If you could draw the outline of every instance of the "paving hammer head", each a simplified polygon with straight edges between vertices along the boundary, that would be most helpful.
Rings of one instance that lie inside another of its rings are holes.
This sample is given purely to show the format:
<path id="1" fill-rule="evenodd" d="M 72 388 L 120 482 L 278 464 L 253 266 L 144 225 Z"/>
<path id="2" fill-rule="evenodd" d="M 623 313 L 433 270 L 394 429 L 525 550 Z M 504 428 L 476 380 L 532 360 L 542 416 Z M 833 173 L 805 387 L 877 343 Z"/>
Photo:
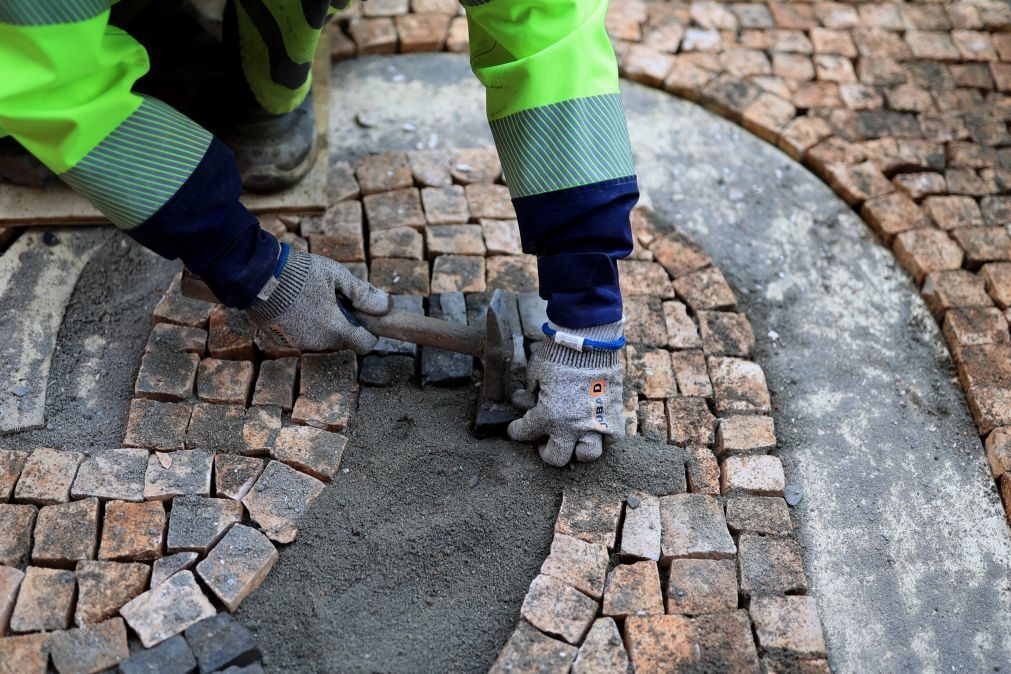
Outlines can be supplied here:
<path id="1" fill-rule="evenodd" d="M 521 415 L 511 402 L 512 393 L 525 384 L 526 357 L 518 309 L 515 295 L 496 289 L 490 296 L 483 326 L 472 326 L 394 309 L 382 316 L 373 316 L 356 311 L 350 312 L 359 323 L 375 335 L 473 356 L 481 359 L 483 366 L 483 379 L 474 427 L 475 435 L 480 438 L 503 434 L 509 423 Z M 188 298 L 218 303 L 213 291 L 198 277 L 184 270 L 181 285 L 181 293 Z"/>

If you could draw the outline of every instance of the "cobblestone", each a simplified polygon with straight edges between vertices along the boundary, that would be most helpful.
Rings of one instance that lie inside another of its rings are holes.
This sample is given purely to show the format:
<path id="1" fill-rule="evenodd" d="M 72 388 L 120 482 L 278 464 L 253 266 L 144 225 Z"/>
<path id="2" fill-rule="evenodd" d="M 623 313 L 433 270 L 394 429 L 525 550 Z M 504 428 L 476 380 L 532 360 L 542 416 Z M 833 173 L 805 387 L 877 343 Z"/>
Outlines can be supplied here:
<path id="1" fill-rule="evenodd" d="M 94 496 L 104 500 L 142 501 L 144 496 L 144 477 L 149 453 L 144 449 L 123 448 L 119 449 L 97 450 L 81 463 L 71 489 L 71 498 L 80 499 Z"/>
<path id="2" fill-rule="evenodd" d="M 5 636 L 8 631 L 10 618 L 13 611 L 17 595 L 24 576 L 24 572 L 16 568 L 0 565 L 0 637 Z"/>
<path id="3" fill-rule="evenodd" d="M 532 625 L 549 635 L 560 637 L 570 644 L 580 643 L 593 621 L 598 607 L 595 601 L 560 581 L 540 574 L 532 582 L 520 610 L 521 616 Z"/>
<path id="4" fill-rule="evenodd" d="M 260 525 L 271 539 L 280 543 L 290 543 L 297 534 L 297 521 L 321 493 L 324 483 L 310 476 L 299 472 L 278 461 L 270 461 L 247 495 L 242 500 L 254 522 Z"/>
<path id="5" fill-rule="evenodd" d="M 119 673 L 124 674 L 189 674 L 197 669 L 197 661 L 183 636 L 177 635 L 148 650 L 139 650 L 126 660 L 119 664 Z"/>
<path id="6" fill-rule="evenodd" d="M 738 601 L 738 590 L 735 563 L 731 560 L 689 559 L 675 559 L 671 561 L 666 596 L 668 614 L 699 615 L 709 613 L 715 613 L 736 608 Z"/>
<path id="7" fill-rule="evenodd" d="M 510 636 L 491 668 L 488 674 L 506 674 L 511 672 L 534 671 L 545 674 L 566 674 L 577 653 L 577 649 L 562 641 L 549 637 L 522 620 Z"/>
<path id="8" fill-rule="evenodd" d="M 210 495 L 212 466 L 214 454 L 205 450 L 196 449 L 167 453 L 153 453 L 148 458 L 145 477 L 144 498 L 148 500 L 169 500 L 178 495 L 193 495 L 206 496 Z"/>
<path id="9" fill-rule="evenodd" d="M 196 565 L 197 573 L 229 611 L 234 611 L 246 597 L 260 585 L 278 558 L 277 550 L 264 534 L 245 525 L 237 524 L 231 528 L 205 559 Z"/>
<path id="10" fill-rule="evenodd" d="M 120 613 L 130 627 L 138 636 L 145 648 L 150 648 L 182 632 L 188 627 L 204 619 L 214 615 L 216 611 L 201 590 L 190 571 L 180 571 L 155 587 L 136 597 L 121 608 Z"/>
<path id="11" fill-rule="evenodd" d="M 214 307 L 209 317 L 207 347 L 208 352 L 215 358 L 224 359 L 251 359 L 255 358 L 254 339 L 254 328 L 250 323 L 245 313 L 235 309 L 230 309 L 219 305 Z"/>
<path id="12" fill-rule="evenodd" d="M 102 560 L 131 561 L 152 561 L 162 556 L 167 520 L 163 503 L 159 501 L 148 501 L 136 503 L 112 501 L 105 504 L 103 524 L 98 554 L 98 558 Z"/>
<path id="13" fill-rule="evenodd" d="M 624 672 L 628 670 L 629 660 L 623 644 L 621 635 L 613 618 L 605 617 L 595 621 L 586 636 L 572 665 L 572 674 L 602 674 L 608 672 Z"/>
<path id="14" fill-rule="evenodd" d="M 10 630 L 16 632 L 49 631 L 66 629 L 70 627 L 76 588 L 75 574 L 71 571 L 30 566 L 26 570 L 10 621 Z"/>
<path id="15" fill-rule="evenodd" d="M 187 449 L 197 449 L 240 452 L 245 448 L 243 441 L 243 428 L 246 416 L 246 409 L 239 405 L 224 405 L 204 403 L 196 403 L 193 408 L 185 440 Z"/>
<path id="16" fill-rule="evenodd" d="M 724 495 L 760 495 L 769 496 L 782 495 L 785 484 L 783 468 L 779 458 L 767 455 L 753 455 L 751 456 L 732 456 L 725 459 L 721 465 L 721 487 Z"/>
<path id="17" fill-rule="evenodd" d="M 637 503 L 637 507 L 626 506 L 621 535 L 620 553 L 622 557 L 645 559 L 656 561 L 660 558 L 661 524 L 660 520 L 659 501 L 657 497 L 643 492 L 634 494 Z"/>
<path id="18" fill-rule="evenodd" d="M 747 532 L 763 535 L 785 536 L 791 534 L 793 529 L 788 508 L 785 501 L 779 497 L 768 497 L 757 496 L 729 498 L 726 501 L 726 516 L 729 529 L 736 534 Z"/>
<path id="19" fill-rule="evenodd" d="M 62 674 L 96 674 L 115 666 L 129 656 L 126 628 L 122 618 L 116 617 L 99 624 L 84 626 L 54 634 L 51 643 L 51 655 L 54 666 Z"/>
<path id="20" fill-rule="evenodd" d="M 766 650 L 807 657 L 825 656 L 825 646 L 820 627 L 814 598 L 806 596 L 789 596 L 787 597 L 757 597 L 752 600 L 751 612 L 759 645 Z"/>
<path id="21" fill-rule="evenodd" d="M 190 551 L 204 554 L 220 540 L 232 526 L 242 520 L 243 507 L 240 502 L 226 498 L 208 498 L 197 496 L 178 496 L 173 499 L 168 528 L 167 545 L 168 554 Z"/>
<path id="22" fill-rule="evenodd" d="M 193 625 L 185 630 L 185 640 L 196 657 L 202 672 L 220 671 L 230 667 L 240 667 L 258 662 L 262 656 L 251 633 L 228 613 L 221 613 Z"/>
<path id="23" fill-rule="evenodd" d="M 621 619 L 631 616 L 660 615 L 664 613 L 664 605 L 660 585 L 659 575 L 656 562 L 652 560 L 644 560 L 630 564 L 620 564 L 610 572 L 603 598 L 602 609 L 603 615 Z"/>
<path id="24" fill-rule="evenodd" d="M 555 533 L 569 535 L 593 544 L 600 544 L 610 549 L 614 548 L 617 529 L 622 510 L 621 502 L 608 500 L 598 496 L 580 495 L 565 490 L 554 529 Z"/>
<path id="25" fill-rule="evenodd" d="M 214 358 L 206 358 L 200 361 L 197 378 L 197 396 L 205 402 L 222 404 L 245 405 L 249 398 L 255 375 L 255 366 L 251 361 L 222 360 Z"/>
<path id="26" fill-rule="evenodd" d="M 764 536 L 751 533 L 742 533 L 739 538 L 738 568 L 741 592 L 745 594 L 778 594 L 802 591 L 806 589 L 806 581 L 803 570 L 799 547 L 794 539 L 787 537 Z"/>
<path id="27" fill-rule="evenodd" d="M 675 558 L 729 559 L 738 552 L 728 530 L 722 508 L 718 500 L 712 496 L 697 494 L 680 494 L 660 498 L 660 508 L 662 527 L 661 560 L 664 564 Z"/>
<path id="28" fill-rule="evenodd" d="M 144 354 L 134 390 L 137 396 L 166 401 L 183 400 L 192 394 L 200 357 L 193 353 L 183 353 L 160 351 Z"/>
<path id="29" fill-rule="evenodd" d="M 168 403 L 139 398 L 131 399 L 124 446 L 163 451 L 175 451 L 185 448 L 185 438 L 193 408 L 187 403 Z"/>
<path id="30" fill-rule="evenodd" d="M 194 353 L 201 356 L 205 354 L 208 335 L 205 329 L 166 323 L 157 323 L 153 326 L 151 334 L 145 347 L 145 352 L 166 351 Z"/>
<path id="31" fill-rule="evenodd" d="M 14 491 L 15 502 L 44 505 L 67 502 L 70 497 L 70 490 L 80 465 L 85 458 L 83 454 L 71 451 L 63 451 L 50 448 L 40 448 L 33 451 L 26 461 Z"/>
<path id="32" fill-rule="evenodd" d="M 39 509 L 34 532 L 34 544 L 32 550 L 32 563 L 38 565 L 73 568 L 78 560 L 94 559 L 98 540 L 99 520 L 99 500 L 95 497 L 67 503 L 45 506 Z"/>
<path id="33" fill-rule="evenodd" d="M 558 580 L 597 600 L 602 596 L 608 567 L 608 553 L 605 545 L 588 543 L 575 537 L 556 533 L 552 541 L 550 553 L 541 566 L 540 573 Z"/>
<path id="34" fill-rule="evenodd" d="M 82 561 L 77 564 L 75 572 L 77 581 L 78 593 L 74 621 L 74 625 L 95 624 L 114 617 L 122 606 L 146 590 L 151 570 L 146 564 L 103 561 Z"/>

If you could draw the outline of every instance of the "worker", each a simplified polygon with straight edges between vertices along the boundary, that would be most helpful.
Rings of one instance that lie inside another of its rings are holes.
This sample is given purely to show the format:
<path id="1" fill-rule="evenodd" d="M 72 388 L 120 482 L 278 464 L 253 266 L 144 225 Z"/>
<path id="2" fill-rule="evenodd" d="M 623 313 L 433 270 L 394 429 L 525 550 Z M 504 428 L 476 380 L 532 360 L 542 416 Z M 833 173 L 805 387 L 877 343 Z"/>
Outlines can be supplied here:
<path id="1" fill-rule="evenodd" d="M 247 311 L 253 323 L 303 351 L 349 348 L 364 355 L 377 340 L 354 320 L 341 301 L 369 315 L 386 313 L 390 298 L 328 258 L 291 250 L 268 233 L 238 200 L 243 188 L 273 191 L 301 179 L 312 165 L 315 138 L 310 91 L 310 64 L 327 17 L 350 0 L 228 0 L 223 23 L 223 43 L 232 51 L 237 92 L 227 105 L 230 122 L 218 137 L 166 103 L 138 92 L 136 84 L 151 66 L 145 48 L 118 24 L 109 0 L 0 0 L 0 137 L 8 134 L 135 240 L 165 258 L 178 260 L 203 279 L 225 305 Z M 620 350 L 624 343 L 617 261 L 632 251 L 629 215 L 638 193 L 613 51 L 604 27 L 608 0 L 462 0 L 468 18 L 472 69 L 486 88 L 487 114 L 517 216 L 524 252 L 537 255 L 540 295 L 547 300 L 546 342 L 530 361 L 528 390 L 515 397 L 528 411 L 508 427 L 509 436 L 520 441 L 548 440 L 539 447 L 540 457 L 553 467 L 600 457 L 603 437 L 624 435 Z"/>

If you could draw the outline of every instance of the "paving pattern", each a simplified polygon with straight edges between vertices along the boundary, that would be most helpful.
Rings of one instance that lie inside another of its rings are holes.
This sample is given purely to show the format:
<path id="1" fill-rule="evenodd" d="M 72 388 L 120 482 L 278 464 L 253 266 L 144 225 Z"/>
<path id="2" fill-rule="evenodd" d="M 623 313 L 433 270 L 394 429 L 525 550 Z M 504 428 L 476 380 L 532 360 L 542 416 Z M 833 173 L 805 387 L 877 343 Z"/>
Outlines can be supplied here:
<path id="1" fill-rule="evenodd" d="M 863 218 L 914 279 L 944 333 L 1000 492 L 1011 517 L 1011 336 L 1007 325 L 1011 304 L 1011 104 L 1011 6 L 1000 0 L 960 0 L 956 2 L 741 2 L 641 0 L 611 0 L 608 25 L 623 76 L 697 102 L 772 143 L 819 175 Z M 334 29 L 333 56 L 338 60 L 356 55 L 439 50 L 467 52 L 466 20 L 450 0 L 407 1 L 385 0 L 362 6 L 360 13 Z"/>

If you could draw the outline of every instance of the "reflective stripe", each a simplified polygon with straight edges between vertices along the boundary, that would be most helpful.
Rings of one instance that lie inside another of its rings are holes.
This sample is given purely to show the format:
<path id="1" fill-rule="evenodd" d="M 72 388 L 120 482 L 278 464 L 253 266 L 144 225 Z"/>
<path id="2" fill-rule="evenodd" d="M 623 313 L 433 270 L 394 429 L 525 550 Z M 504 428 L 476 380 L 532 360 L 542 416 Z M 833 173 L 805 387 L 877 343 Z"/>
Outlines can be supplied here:
<path id="1" fill-rule="evenodd" d="M 75 23 L 91 19 L 107 10 L 110 4 L 109 0 L 0 0 L 0 23 L 29 26 Z"/>
<path id="2" fill-rule="evenodd" d="M 203 158 L 212 138 L 210 133 L 158 99 L 145 98 L 140 107 L 95 147 L 78 163 L 59 177 L 90 200 L 119 227 L 129 229 L 141 224 L 157 212 L 183 185 Z"/>
<path id="3" fill-rule="evenodd" d="M 631 176 L 635 173 L 623 106 L 619 94 L 602 94 L 558 103 L 522 111 L 489 122 L 513 199 Z"/>

